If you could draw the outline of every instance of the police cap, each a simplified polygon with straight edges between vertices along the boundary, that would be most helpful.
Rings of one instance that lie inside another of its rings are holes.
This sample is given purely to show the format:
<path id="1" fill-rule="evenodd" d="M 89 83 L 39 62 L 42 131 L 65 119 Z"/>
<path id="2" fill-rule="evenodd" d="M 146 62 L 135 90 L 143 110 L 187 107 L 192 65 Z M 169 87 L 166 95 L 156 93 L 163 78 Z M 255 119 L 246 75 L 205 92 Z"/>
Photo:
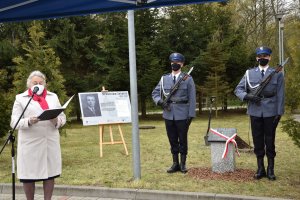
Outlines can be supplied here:
<path id="1" fill-rule="evenodd" d="M 271 55 L 272 51 L 270 48 L 265 46 L 261 46 L 261 47 L 256 48 L 256 55 L 263 54 Z"/>
<path id="2" fill-rule="evenodd" d="M 169 56 L 169 60 L 172 62 L 184 62 L 185 60 L 184 56 L 182 54 L 178 53 L 173 53 Z"/>

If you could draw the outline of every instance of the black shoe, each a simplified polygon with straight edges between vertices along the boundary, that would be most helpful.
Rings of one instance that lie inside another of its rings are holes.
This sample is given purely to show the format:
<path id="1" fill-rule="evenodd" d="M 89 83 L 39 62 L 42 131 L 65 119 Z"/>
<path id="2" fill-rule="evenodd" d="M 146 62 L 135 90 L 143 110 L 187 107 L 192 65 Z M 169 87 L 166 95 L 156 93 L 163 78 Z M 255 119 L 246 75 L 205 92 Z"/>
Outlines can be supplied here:
<path id="1" fill-rule="evenodd" d="M 258 159 L 257 157 L 257 164 L 258 168 L 256 174 L 255 173 L 254 178 L 258 180 L 264 177 L 266 177 L 266 173 L 264 165 L 264 159 L 263 157 L 259 157 Z"/>
<path id="2" fill-rule="evenodd" d="M 266 177 L 266 172 L 264 168 L 259 168 L 254 176 L 254 178 L 258 180 L 264 177 Z"/>
<path id="3" fill-rule="evenodd" d="M 276 180 L 276 177 L 274 173 L 274 158 L 268 158 L 268 161 L 267 174 L 268 179 L 272 181 Z"/>
<path id="4" fill-rule="evenodd" d="M 174 162 L 172 166 L 167 170 L 167 173 L 174 173 L 178 171 L 180 171 L 180 167 L 178 163 Z"/>
<path id="5" fill-rule="evenodd" d="M 186 155 L 185 154 L 181 154 L 180 163 L 180 170 L 182 173 L 186 173 L 188 171 L 186 167 Z"/>
<path id="6" fill-rule="evenodd" d="M 180 165 L 180 171 L 183 173 L 187 173 L 188 171 L 184 162 L 184 165 L 182 162 Z"/>
<path id="7" fill-rule="evenodd" d="M 272 181 L 276 180 L 276 177 L 274 173 L 274 169 L 267 168 L 267 178 Z"/>

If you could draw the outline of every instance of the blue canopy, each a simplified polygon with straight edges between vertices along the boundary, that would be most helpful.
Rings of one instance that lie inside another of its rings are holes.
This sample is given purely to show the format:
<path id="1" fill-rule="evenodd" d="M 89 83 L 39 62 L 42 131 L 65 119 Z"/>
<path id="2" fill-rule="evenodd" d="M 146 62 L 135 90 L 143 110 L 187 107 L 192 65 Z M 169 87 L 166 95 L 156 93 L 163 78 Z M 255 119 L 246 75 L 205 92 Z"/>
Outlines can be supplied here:
<path id="1" fill-rule="evenodd" d="M 165 6 L 189 4 L 196 4 L 212 2 L 220 2 L 225 0 L 0 0 L 0 22 L 20 21 L 37 19 L 41 19 L 54 18 L 68 16 L 83 15 L 100 13 L 132 10 Z"/>

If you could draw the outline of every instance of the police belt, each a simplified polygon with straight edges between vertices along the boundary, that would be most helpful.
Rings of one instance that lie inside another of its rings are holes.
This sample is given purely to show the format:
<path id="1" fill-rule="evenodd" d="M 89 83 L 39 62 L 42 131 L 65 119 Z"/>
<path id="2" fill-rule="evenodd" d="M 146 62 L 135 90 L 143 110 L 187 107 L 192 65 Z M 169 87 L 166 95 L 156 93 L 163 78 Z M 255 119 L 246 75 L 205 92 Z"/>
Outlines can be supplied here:
<path id="1" fill-rule="evenodd" d="M 275 96 L 276 94 L 276 92 L 263 92 L 263 93 L 259 95 L 259 97 L 264 98 L 270 98 Z"/>
<path id="2" fill-rule="evenodd" d="M 189 102 L 187 101 L 168 101 L 168 103 L 179 104 L 187 104 Z"/>

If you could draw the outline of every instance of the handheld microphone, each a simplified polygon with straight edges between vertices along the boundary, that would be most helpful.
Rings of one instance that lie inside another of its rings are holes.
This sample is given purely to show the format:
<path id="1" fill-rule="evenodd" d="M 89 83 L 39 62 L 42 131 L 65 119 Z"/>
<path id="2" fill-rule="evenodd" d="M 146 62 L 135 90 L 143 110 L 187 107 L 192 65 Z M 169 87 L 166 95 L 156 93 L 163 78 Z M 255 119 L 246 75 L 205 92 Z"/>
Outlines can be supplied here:
<path id="1" fill-rule="evenodd" d="M 34 93 L 32 94 L 36 94 L 39 90 L 39 87 L 37 86 L 35 87 L 34 88 L 32 92 Z"/>

